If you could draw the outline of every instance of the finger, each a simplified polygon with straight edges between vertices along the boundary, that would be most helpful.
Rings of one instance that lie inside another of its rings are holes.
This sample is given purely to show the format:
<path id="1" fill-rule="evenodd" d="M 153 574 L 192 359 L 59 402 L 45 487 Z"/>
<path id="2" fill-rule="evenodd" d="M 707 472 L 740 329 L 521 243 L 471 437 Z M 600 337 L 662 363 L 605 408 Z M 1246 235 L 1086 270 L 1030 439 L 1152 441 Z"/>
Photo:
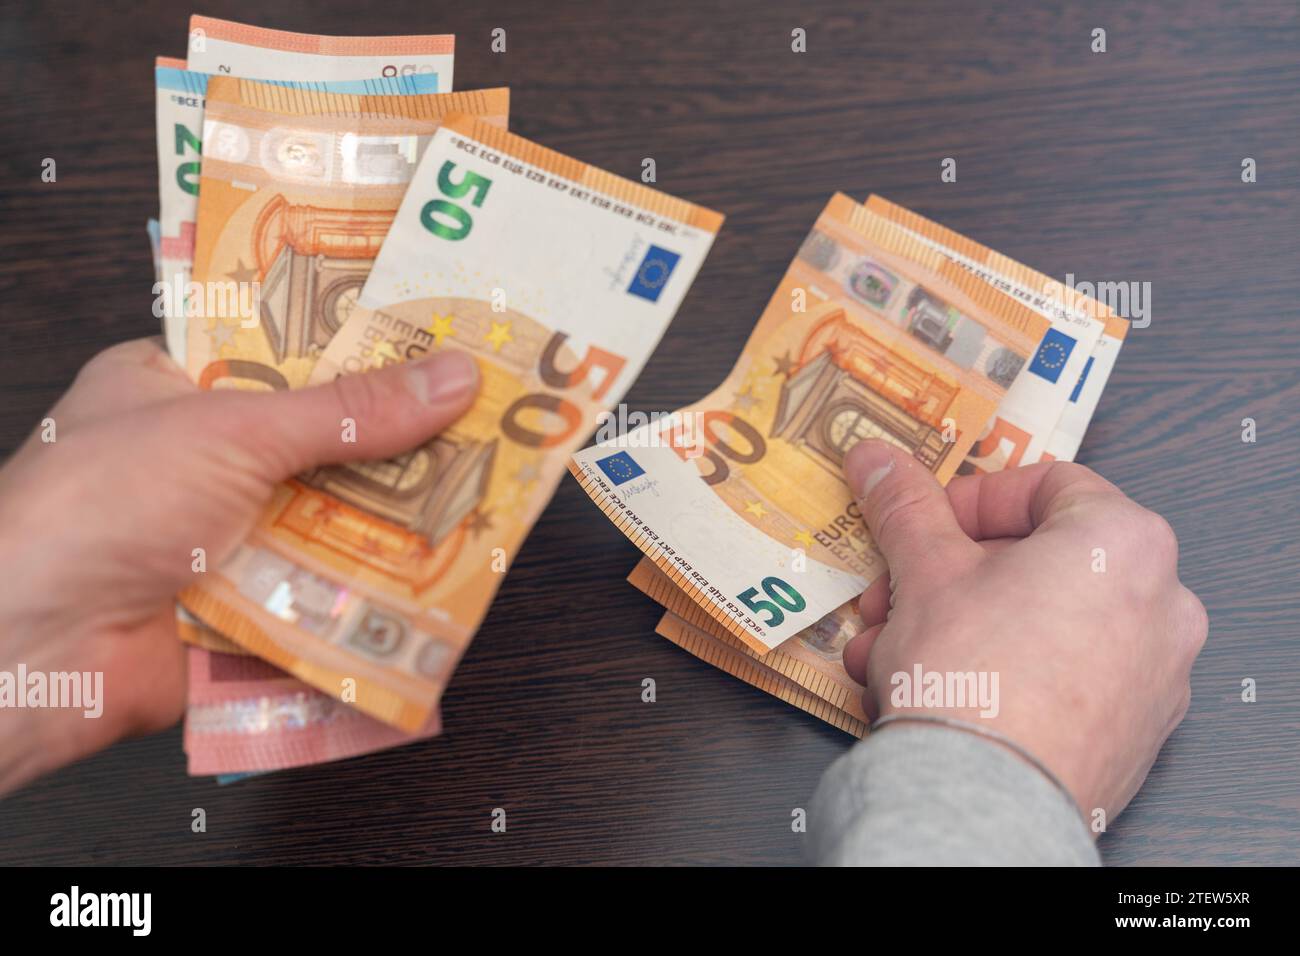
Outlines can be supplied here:
<path id="1" fill-rule="evenodd" d="M 1026 537 L 1048 517 L 1082 494 L 1109 492 L 1122 495 L 1116 487 L 1086 467 L 1066 462 L 1045 462 L 1011 470 L 962 476 L 952 480 L 947 487 L 947 495 L 958 524 L 966 535 L 975 541 L 1005 537 Z"/>
<path id="2" fill-rule="evenodd" d="M 460 417 L 472 405 L 479 383 L 478 367 L 469 353 L 450 349 L 422 360 L 360 374 L 344 376 L 327 385 L 268 394 L 231 391 L 205 395 L 207 416 L 220 419 L 223 436 L 253 451 L 268 470 L 266 478 L 280 480 L 315 466 L 346 461 L 383 459 L 420 445 Z"/>
<path id="3" fill-rule="evenodd" d="M 873 724 L 880 716 L 879 709 L 872 691 L 867 690 L 862 693 L 862 705 L 868 727 Z"/>
<path id="4" fill-rule="evenodd" d="M 867 667 L 871 649 L 884 627 L 883 623 L 868 628 L 848 641 L 842 651 L 842 663 L 851 678 L 860 684 L 865 685 L 867 681 Z"/>
<path id="5" fill-rule="evenodd" d="M 858 443 L 846 456 L 845 468 L 850 487 L 857 498 L 861 512 L 876 543 L 888 563 L 895 588 L 935 579 L 978 553 L 971 539 L 962 532 L 943 489 L 929 471 L 903 451 L 881 440 L 871 439 Z"/>
<path id="6" fill-rule="evenodd" d="M 977 542 L 980 548 L 987 554 L 995 554 L 1021 541 L 1023 539 L 1010 537 L 992 538 L 982 540 Z"/>
<path id="7" fill-rule="evenodd" d="M 887 570 L 873 581 L 861 595 L 858 608 L 860 617 L 864 625 L 869 626 L 882 623 L 886 620 L 890 608 L 891 596 L 890 576 Z"/>

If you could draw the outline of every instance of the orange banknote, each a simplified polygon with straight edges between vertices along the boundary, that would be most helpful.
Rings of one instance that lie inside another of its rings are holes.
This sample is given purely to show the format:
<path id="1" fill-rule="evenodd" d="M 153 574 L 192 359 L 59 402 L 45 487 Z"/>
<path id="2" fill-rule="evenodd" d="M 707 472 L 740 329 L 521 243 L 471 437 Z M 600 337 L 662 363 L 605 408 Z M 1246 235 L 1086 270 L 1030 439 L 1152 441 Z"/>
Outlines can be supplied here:
<path id="1" fill-rule="evenodd" d="M 720 638 L 712 631 L 707 631 L 691 624 L 668 611 L 664 614 L 656 628 L 656 632 L 698 658 L 856 737 L 866 737 L 868 726 L 863 716 L 840 709 L 773 669 L 750 653 L 740 650 L 737 643 Z"/>
<path id="2" fill-rule="evenodd" d="M 190 300 L 186 357 L 187 369 L 201 387 L 289 388 L 304 385 L 322 351 L 350 314 L 423 152 L 444 117 L 454 111 L 475 114 L 504 129 L 510 100 L 507 89 L 403 96 L 332 94 L 214 75 L 208 83 L 193 276 L 201 292 Z"/>
<path id="3" fill-rule="evenodd" d="M 176 607 L 176 623 L 178 637 L 192 648 L 227 654 L 248 654 L 243 648 L 228 639 L 193 615 L 178 603 Z"/>
<path id="4" fill-rule="evenodd" d="M 843 455 L 866 436 L 892 441 L 945 482 L 954 474 L 1050 326 L 1047 320 L 842 194 L 831 199 L 768 303 L 735 367 L 717 391 L 658 422 L 576 453 L 570 470 L 608 517 L 717 622 L 761 655 L 856 597 L 885 568 L 842 476 Z"/>
<path id="5" fill-rule="evenodd" d="M 1129 323 L 1113 315 L 1107 306 L 966 237 L 874 195 L 866 203 L 867 210 L 906 230 L 912 237 L 1048 320 L 1051 324 L 1026 370 L 1016 376 L 993 417 L 959 471 L 990 471 L 1069 455 L 1056 455 L 1053 448 L 1069 439 L 1072 418 L 1086 425 L 1086 413 L 1074 412 L 1079 405 L 1095 407 L 1096 396 L 1112 361 L 1099 377 L 1095 365 L 1100 354 L 1117 351 L 1107 343 L 1120 340 Z M 649 559 L 643 557 L 628 577 L 629 582 L 669 610 L 679 630 L 682 622 L 736 650 L 743 650 L 755 659 L 741 674 L 717 653 L 697 654 L 748 680 L 755 665 L 774 672 L 860 721 L 866 719 L 860 703 L 864 689 L 847 674 L 842 663 L 842 648 L 861 628 L 856 599 L 849 601 L 760 658 L 711 617 Z"/>
<path id="6" fill-rule="evenodd" d="M 842 663 L 842 651 L 846 643 L 861 630 L 856 601 L 849 602 L 765 655 L 760 655 L 728 631 L 698 605 L 648 558 L 643 557 L 628 576 L 629 583 L 664 607 L 675 618 L 708 635 L 741 656 L 749 658 L 753 666 L 770 671 L 859 722 L 867 721 L 861 702 L 864 688 L 849 676 Z"/>
<path id="7" fill-rule="evenodd" d="M 867 209 L 904 229 L 919 241 L 1047 319 L 1051 323 L 1023 373 L 1017 377 L 962 466 L 961 473 L 989 472 L 1061 457 L 1073 458 L 1073 449 L 1062 456 L 1061 442 L 1053 437 L 1064 419 L 1068 431 L 1091 390 L 1088 380 L 1104 382 L 1105 372 L 1098 365 L 1097 356 L 1109 356 L 1111 349 L 1101 341 L 1114 338 L 1114 327 L 1128 325 L 1103 303 L 952 230 L 873 194 L 866 202 Z"/>
<path id="8" fill-rule="evenodd" d="M 542 148 L 470 115 L 447 118 L 428 146 L 356 304 L 314 368 L 313 383 L 451 348 L 473 355 L 481 372 L 481 390 L 471 410 L 438 438 L 395 459 L 316 469 L 280 487 L 247 541 L 229 561 L 180 596 L 187 608 L 237 643 L 328 694 L 354 688 L 356 708 L 407 730 L 418 730 L 434 711 L 453 668 L 486 612 L 513 557 L 563 476 L 565 460 L 635 379 L 689 288 L 722 223 L 721 215 Z"/>

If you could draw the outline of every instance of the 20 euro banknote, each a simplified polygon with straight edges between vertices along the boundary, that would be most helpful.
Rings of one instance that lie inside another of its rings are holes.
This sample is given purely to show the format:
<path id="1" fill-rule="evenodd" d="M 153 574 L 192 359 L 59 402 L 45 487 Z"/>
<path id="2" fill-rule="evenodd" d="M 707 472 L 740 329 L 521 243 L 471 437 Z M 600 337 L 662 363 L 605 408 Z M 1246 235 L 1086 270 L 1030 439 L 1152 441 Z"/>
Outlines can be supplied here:
<path id="1" fill-rule="evenodd" d="M 441 92 L 453 91 L 454 35 L 334 36 L 300 33 L 270 29 L 193 14 L 189 26 L 188 69 L 203 73 L 258 79 L 348 80 L 425 74 L 436 76 Z"/>

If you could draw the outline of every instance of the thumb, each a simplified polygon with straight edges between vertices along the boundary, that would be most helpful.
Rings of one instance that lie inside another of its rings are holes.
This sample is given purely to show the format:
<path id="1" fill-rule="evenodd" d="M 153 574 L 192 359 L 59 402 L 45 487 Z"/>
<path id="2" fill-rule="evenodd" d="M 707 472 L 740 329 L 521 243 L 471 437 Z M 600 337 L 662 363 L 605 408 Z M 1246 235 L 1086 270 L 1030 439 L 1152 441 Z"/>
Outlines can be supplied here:
<path id="1" fill-rule="evenodd" d="M 220 392 L 220 402 L 211 403 L 210 412 L 221 419 L 225 435 L 254 453 L 268 469 L 267 479 L 278 481 L 318 465 L 353 460 L 369 460 L 390 457 L 420 445 L 456 420 L 472 405 L 478 389 L 479 373 L 475 359 L 464 351 L 448 350 L 420 360 L 338 378 L 328 384 L 272 394 L 231 391 Z"/>
<path id="2" fill-rule="evenodd" d="M 892 590 L 910 581 L 910 586 L 950 574 L 954 566 L 977 554 L 979 548 L 961 530 L 945 492 L 931 473 L 904 451 L 882 440 L 870 439 L 860 443 L 850 450 L 845 461 L 846 477 L 871 534 L 889 566 Z"/>

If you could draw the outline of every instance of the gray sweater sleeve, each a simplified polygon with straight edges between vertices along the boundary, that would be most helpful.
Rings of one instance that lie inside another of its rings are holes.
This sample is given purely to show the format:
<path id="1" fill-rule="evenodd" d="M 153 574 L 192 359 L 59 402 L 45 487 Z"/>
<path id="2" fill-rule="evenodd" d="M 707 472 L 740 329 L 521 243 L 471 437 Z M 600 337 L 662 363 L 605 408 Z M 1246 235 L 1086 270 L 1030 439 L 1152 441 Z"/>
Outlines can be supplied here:
<path id="1" fill-rule="evenodd" d="M 1101 863 L 1090 833 L 1074 804 L 1042 773 L 1001 744 L 961 730 L 932 725 L 898 724 L 879 730 L 851 748 L 827 770 L 810 805 L 809 828 L 814 862 L 833 865 L 956 865 L 1095 866 Z"/>

